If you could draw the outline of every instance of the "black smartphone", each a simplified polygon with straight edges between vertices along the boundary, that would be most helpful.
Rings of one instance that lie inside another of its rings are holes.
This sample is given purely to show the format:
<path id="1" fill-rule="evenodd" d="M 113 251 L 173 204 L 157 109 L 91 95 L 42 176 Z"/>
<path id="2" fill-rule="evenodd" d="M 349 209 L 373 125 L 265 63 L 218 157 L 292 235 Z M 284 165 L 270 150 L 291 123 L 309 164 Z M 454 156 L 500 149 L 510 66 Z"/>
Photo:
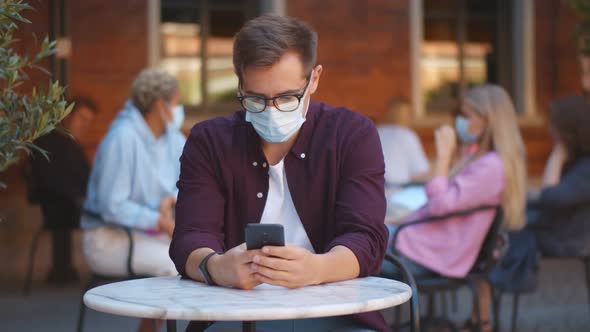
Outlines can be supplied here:
<path id="1" fill-rule="evenodd" d="M 247 224 L 245 231 L 246 244 L 248 250 L 256 249 L 260 249 L 265 246 L 285 246 L 284 235 L 284 230 L 283 225 L 279 224 Z"/>

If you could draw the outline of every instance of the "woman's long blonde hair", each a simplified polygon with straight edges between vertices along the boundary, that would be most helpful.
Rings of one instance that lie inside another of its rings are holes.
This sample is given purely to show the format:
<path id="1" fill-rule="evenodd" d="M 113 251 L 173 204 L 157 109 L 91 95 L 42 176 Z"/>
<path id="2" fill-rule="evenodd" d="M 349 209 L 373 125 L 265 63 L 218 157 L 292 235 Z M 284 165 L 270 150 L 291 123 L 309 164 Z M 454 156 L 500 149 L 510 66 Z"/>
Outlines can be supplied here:
<path id="1" fill-rule="evenodd" d="M 525 224 L 526 174 L 525 149 L 520 132 L 514 106 L 507 92 L 501 87 L 494 85 L 486 84 L 467 90 L 463 101 L 473 107 L 477 113 L 487 120 L 487 127 L 481 136 L 478 150 L 474 156 L 475 159 L 488 151 L 492 150 L 498 153 L 503 163 L 505 178 L 505 185 L 502 200 L 502 205 L 504 213 L 504 224 L 510 229 L 515 230 L 520 228 Z"/>

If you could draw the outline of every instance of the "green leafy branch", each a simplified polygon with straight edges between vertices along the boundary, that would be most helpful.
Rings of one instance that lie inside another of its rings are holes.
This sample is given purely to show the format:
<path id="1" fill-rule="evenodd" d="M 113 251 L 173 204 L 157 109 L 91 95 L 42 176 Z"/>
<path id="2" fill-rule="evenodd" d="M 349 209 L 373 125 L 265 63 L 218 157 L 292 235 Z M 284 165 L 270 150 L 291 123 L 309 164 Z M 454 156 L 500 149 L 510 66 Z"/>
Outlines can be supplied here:
<path id="1" fill-rule="evenodd" d="M 586 56 L 590 55 L 590 0 L 566 0 L 568 5 L 575 11 L 582 21 L 577 25 L 575 32 L 575 36 L 577 41 L 577 45 L 579 53 Z"/>
<path id="2" fill-rule="evenodd" d="M 12 165 L 18 162 L 23 153 L 30 153 L 35 150 L 47 157 L 47 153 L 35 145 L 34 141 L 40 137 L 56 129 L 61 130 L 58 125 L 72 110 L 73 104 L 68 105 L 64 98 L 65 90 L 57 81 L 53 82 L 50 80 L 46 91 L 36 88 L 27 96 L 15 90 L 29 79 L 26 71 L 33 69 L 40 70 L 48 74 L 47 70 L 39 65 L 42 60 L 53 55 L 56 50 L 56 41 L 49 41 L 47 37 L 41 43 L 39 52 L 31 56 L 27 54 L 23 56 L 16 53 L 12 47 L 17 41 L 14 37 L 14 33 L 18 27 L 17 23 L 30 24 L 29 20 L 21 16 L 21 11 L 33 9 L 21 0 L 0 0 L 0 87 L 1 91 L 0 100 L 0 173 Z M 5 186 L 0 182 L 0 188 Z"/>

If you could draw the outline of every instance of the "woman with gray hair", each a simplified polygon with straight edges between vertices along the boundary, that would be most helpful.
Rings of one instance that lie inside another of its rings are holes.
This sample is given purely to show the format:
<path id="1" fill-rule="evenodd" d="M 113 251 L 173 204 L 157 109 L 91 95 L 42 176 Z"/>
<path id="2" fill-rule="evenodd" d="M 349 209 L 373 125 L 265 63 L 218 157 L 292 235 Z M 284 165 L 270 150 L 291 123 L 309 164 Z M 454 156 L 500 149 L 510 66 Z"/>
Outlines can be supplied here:
<path id="1" fill-rule="evenodd" d="M 128 251 L 128 239 L 124 231 L 115 225 L 127 226 L 133 230 L 134 250 L 132 265 L 134 272 L 139 275 L 164 276 L 178 274 L 168 255 L 168 248 L 175 223 L 173 213 L 177 193 L 176 184 L 180 170 L 179 159 L 186 139 L 179 129 L 185 116 L 180 100 L 176 78 L 165 72 L 155 69 L 146 69 L 139 74 L 132 85 L 131 100 L 127 101 L 124 108 L 116 117 L 98 148 L 89 180 L 88 191 L 81 223 L 83 230 L 83 247 L 86 260 L 93 271 L 99 275 L 122 276 L 127 275 L 126 262 Z"/>

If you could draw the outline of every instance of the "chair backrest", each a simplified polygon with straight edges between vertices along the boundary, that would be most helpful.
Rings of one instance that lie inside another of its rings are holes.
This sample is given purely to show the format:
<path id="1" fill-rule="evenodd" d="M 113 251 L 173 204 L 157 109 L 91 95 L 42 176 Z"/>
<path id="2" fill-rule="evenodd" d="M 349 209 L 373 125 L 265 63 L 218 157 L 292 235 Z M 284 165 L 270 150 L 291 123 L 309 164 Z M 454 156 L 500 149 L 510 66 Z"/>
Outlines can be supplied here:
<path id="1" fill-rule="evenodd" d="M 480 273 L 488 273 L 496 265 L 503 255 L 508 244 L 507 233 L 503 227 L 503 211 L 501 207 L 497 207 L 496 210 L 494 219 L 489 229 L 476 261 L 471 272 Z"/>

